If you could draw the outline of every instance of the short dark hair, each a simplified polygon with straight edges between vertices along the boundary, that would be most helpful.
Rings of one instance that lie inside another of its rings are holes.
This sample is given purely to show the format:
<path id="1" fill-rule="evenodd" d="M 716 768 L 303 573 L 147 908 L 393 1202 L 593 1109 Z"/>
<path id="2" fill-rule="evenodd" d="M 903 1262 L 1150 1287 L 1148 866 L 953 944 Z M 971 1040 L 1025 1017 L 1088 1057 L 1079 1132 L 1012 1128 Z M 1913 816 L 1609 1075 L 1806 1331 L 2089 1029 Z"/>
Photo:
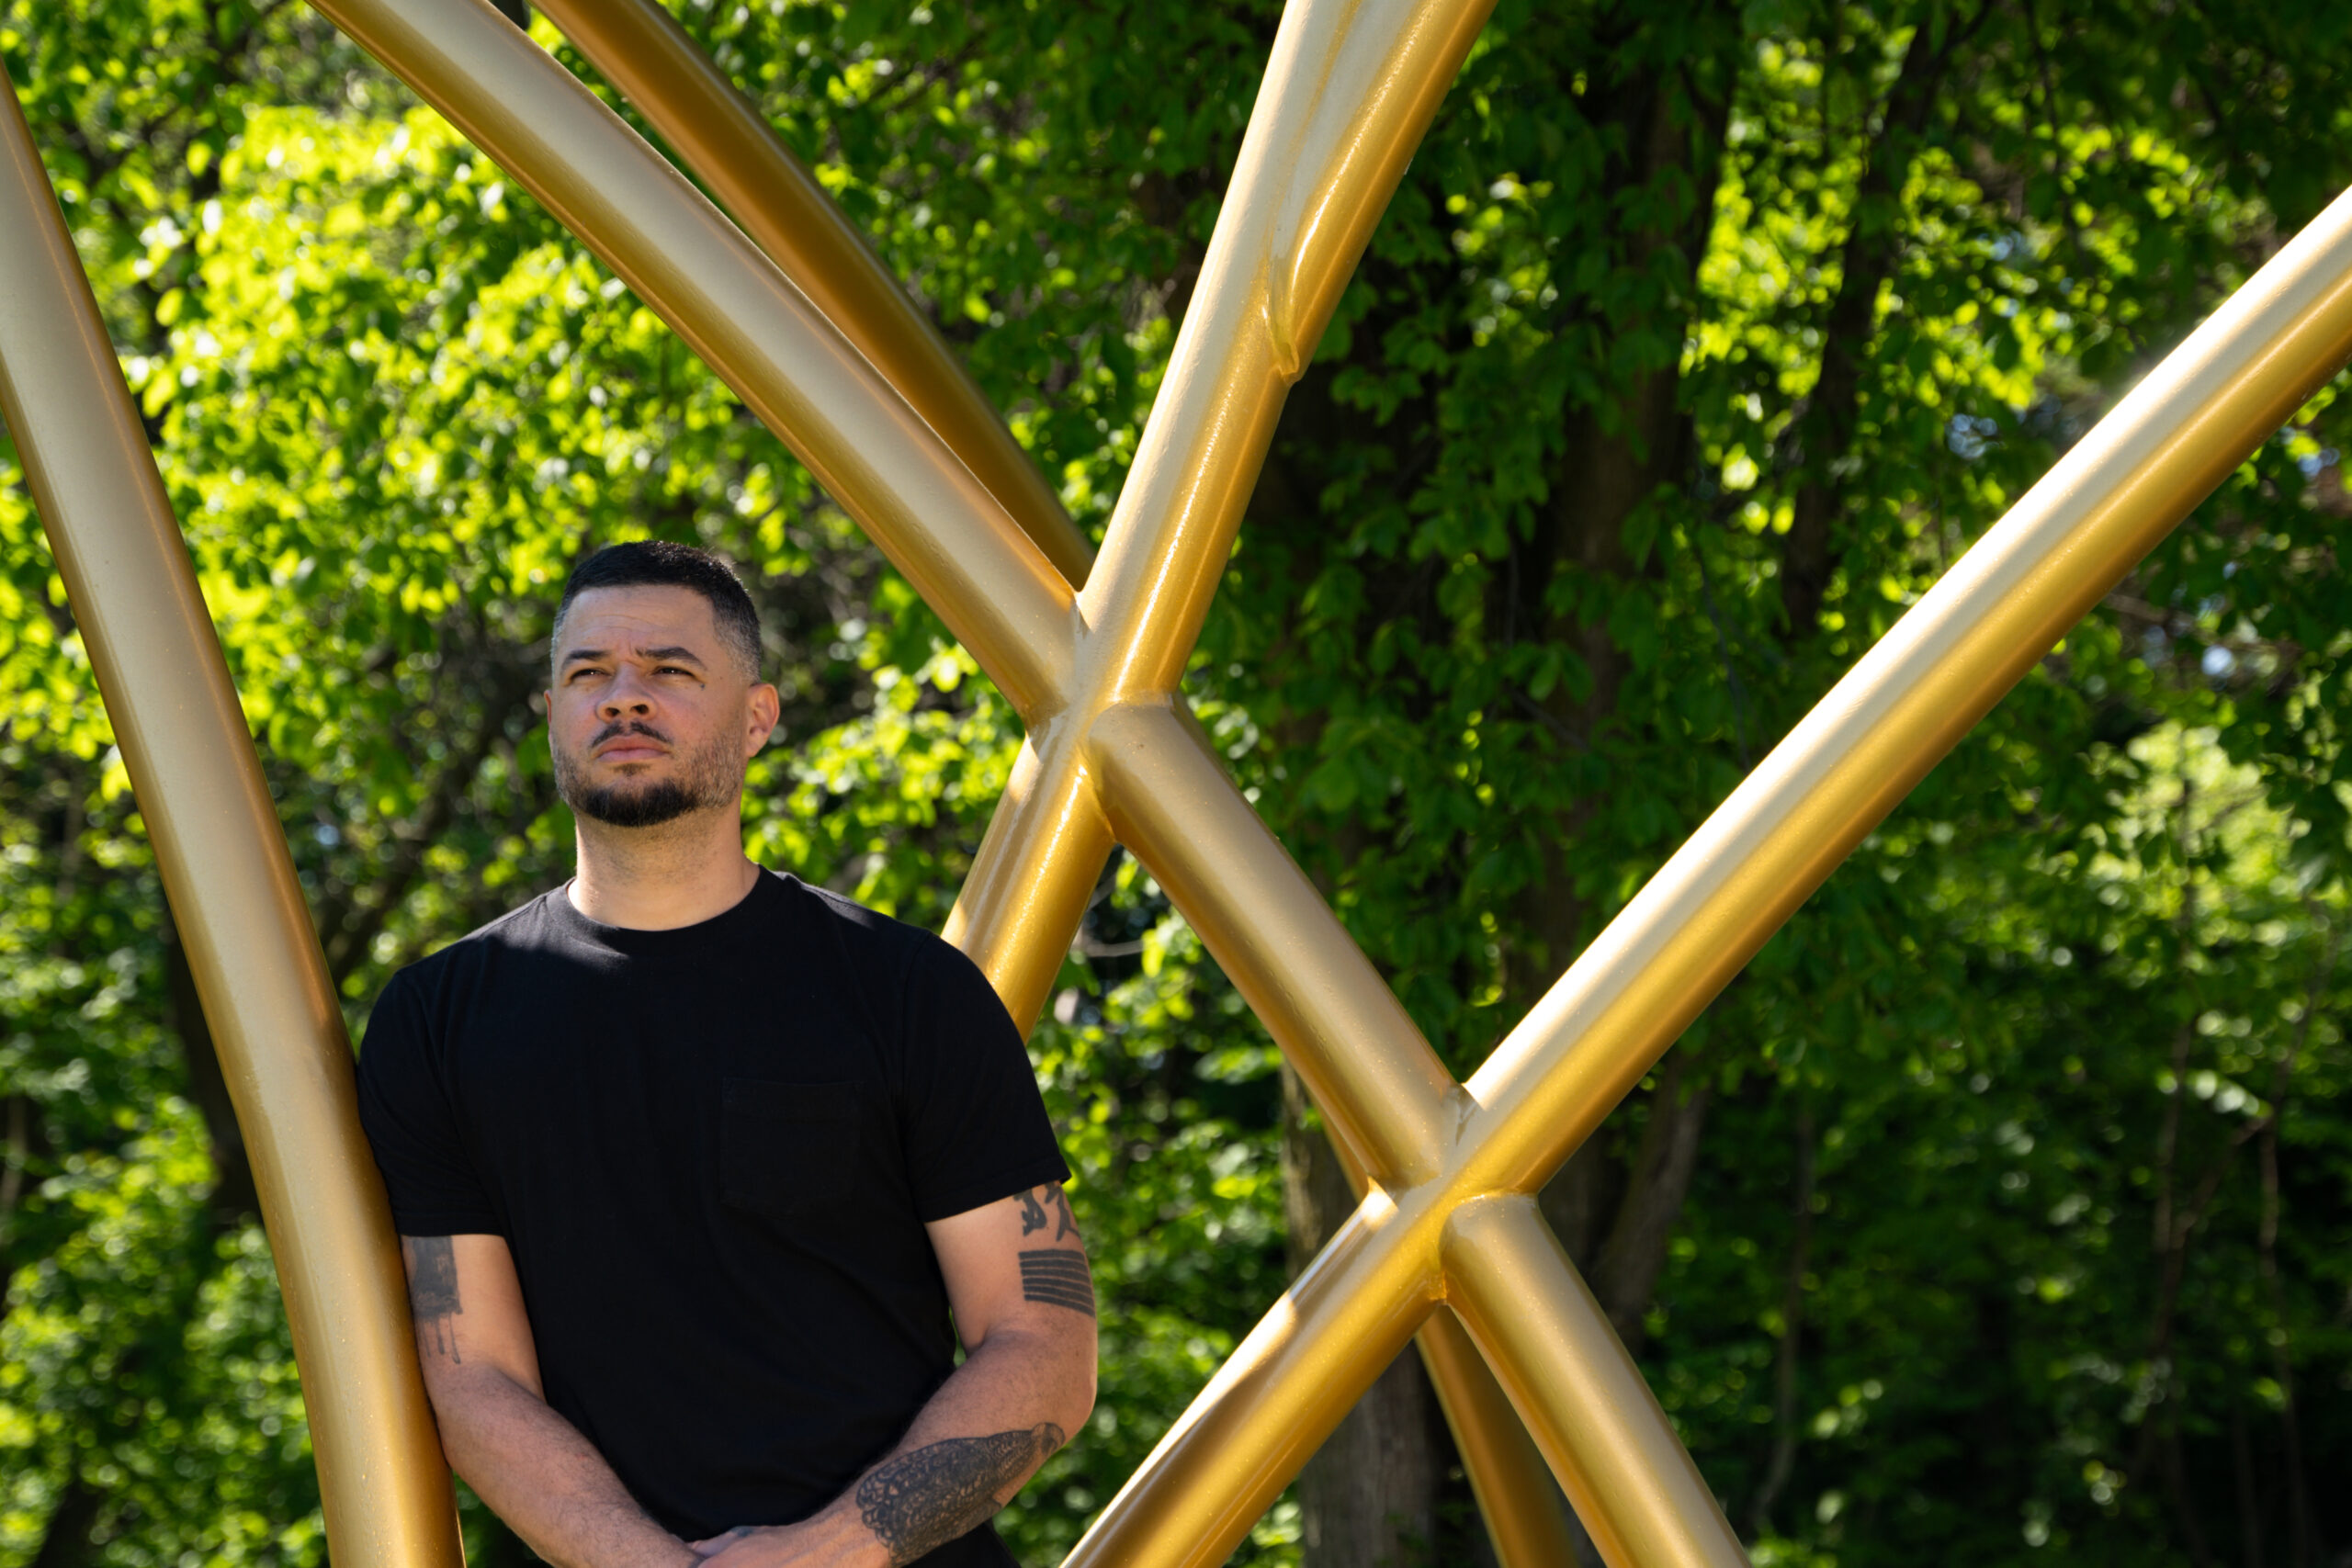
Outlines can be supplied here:
<path id="1" fill-rule="evenodd" d="M 557 608 L 554 624 L 558 637 L 572 604 L 582 592 L 601 589 L 643 586 L 679 586 L 696 592 L 710 604 L 719 638 L 750 681 L 758 681 L 762 649 L 760 623 L 752 600 L 730 564 L 723 557 L 695 547 L 662 540 L 645 540 L 608 546 L 583 558 L 571 573 Z M 560 659 L 560 649 L 550 646 L 553 658 Z"/>

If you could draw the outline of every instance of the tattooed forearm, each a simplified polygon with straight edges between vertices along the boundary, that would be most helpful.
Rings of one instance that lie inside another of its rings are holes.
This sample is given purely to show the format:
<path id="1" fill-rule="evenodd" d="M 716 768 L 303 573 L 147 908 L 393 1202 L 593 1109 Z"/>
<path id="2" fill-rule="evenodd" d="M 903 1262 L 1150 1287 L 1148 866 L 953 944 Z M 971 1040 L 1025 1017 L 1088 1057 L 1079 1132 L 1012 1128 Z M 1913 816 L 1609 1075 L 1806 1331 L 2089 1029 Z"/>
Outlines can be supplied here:
<path id="1" fill-rule="evenodd" d="M 1066 1307 L 1095 1316 L 1096 1308 L 1090 1270 L 1083 1254 L 1072 1250 L 1046 1248 L 1022 1251 L 1018 1256 L 1025 1301 Z"/>
<path id="2" fill-rule="evenodd" d="M 452 1318 L 462 1313 L 451 1237 L 401 1237 L 409 1267 L 412 1314 L 421 1346 L 429 1340 L 433 1349 L 460 1361 Z"/>
<path id="3" fill-rule="evenodd" d="M 983 1437 L 947 1439 L 908 1452 L 880 1466 L 861 1482 L 855 1491 L 862 1518 L 888 1551 L 893 1564 L 907 1564 L 975 1528 L 996 1513 L 1005 1496 L 1065 1440 L 1061 1428 L 1046 1422 L 1026 1430 L 1012 1430 Z"/>

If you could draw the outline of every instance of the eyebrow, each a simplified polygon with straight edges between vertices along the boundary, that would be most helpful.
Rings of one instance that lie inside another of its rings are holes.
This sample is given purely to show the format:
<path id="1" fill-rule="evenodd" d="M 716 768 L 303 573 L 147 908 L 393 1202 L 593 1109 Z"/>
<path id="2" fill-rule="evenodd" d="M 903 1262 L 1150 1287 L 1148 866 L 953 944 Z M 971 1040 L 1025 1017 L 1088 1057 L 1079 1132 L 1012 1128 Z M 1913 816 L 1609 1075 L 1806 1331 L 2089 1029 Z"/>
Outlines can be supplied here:
<path id="1" fill-rule="evenodd" d="M 690 649 L 680 645 L 637 649 L 638 657 L 653 661 L 691 663 L 698 667 L 707 667 L 704 660 Z M 564 668 L 581 660 L 600 661 L 610 658 L 610 650 L 600 649 L 575 649 L 565 653 L 560 662 Z"/>

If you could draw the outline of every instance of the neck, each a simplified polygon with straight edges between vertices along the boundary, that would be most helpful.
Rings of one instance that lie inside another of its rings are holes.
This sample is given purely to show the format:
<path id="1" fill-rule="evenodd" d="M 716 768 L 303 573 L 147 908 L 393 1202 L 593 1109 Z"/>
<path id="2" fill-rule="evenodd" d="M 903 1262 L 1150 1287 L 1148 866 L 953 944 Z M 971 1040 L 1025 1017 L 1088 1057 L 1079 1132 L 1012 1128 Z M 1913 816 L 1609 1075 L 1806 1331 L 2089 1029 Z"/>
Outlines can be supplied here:
<path id="1" fill-rule="evenodd" d="M 669 930 L 696 924 L 722 914 L 742 899 L 754 886 L 760 870 L 742 852 L 739 803 L 730 800 L 725 807 L 693 812 L 655 827 L 622 829 L 581 817 L 576 827 L 577 874 L 567 893 L 575 909 L 600 924 L 635 930 Z"/>

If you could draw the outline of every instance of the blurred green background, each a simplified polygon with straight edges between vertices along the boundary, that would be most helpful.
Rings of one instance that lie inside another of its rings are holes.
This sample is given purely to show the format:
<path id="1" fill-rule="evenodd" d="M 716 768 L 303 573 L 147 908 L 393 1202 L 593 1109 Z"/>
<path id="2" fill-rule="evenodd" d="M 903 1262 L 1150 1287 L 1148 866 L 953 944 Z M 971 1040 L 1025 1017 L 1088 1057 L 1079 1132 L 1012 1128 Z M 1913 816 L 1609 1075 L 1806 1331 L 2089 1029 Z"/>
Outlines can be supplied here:
<path id="1" fill-rule="evenodd" d="M 1502 0 L 1288 407 L 1187 687 L 1239 778 L 1456 1069 L 1466 1072 L 1786 728 L 2108 405 L 2352 177 L 2352 12 L 2317 0 L 1692 0 L 1684 6 Z M 2352 644 L 2338 381 L 2264 446 L 1948 760 L 1762 953 L 1544 1199 L 1760 1563 L 2352 1563 L 2352 1055 L 2345 1042 Z M 569 874 L 537 707 L 548 610 L 571 561 L 612 540 L 660 534 L 729 552 L 760 605 L 786 721 L 752 773 L 745 834 L 757 857 L 935 928 L 967 870 L 1021 735 L 1001 698 L 777 442 L 581 246 L 385 73 L 291 0 L 5 0 L 0 41 L 112 328 L 226 646 L 356 1039 L 388 975 Z M 0 1565 L 179 1568 L 323 1559 L 299 1390 L 248 1171 L 126 780 L 11 446 L 0 446 Z M 1272 4 L 690 2 L 680 9 L 929 307 L 1082 523 L 1100 534 L 1187 303 L 1279 13 Z M 1105 1303 L 1101 1408 L 1002 1520 L 1024 1562 L 1054 1562 L 1348 1207 L 1319 1131 L 1263 1033 L 1148 875 L 1116 857 L 1031 1049 L 1070 1157 Z M 1452 1447 L 1408 1355 L 1255 1533 L 1241 1560 L 1316 1567 L 1490 1562 Z M 476 1562 L 528 1559 L 469 1501 Z"/>

